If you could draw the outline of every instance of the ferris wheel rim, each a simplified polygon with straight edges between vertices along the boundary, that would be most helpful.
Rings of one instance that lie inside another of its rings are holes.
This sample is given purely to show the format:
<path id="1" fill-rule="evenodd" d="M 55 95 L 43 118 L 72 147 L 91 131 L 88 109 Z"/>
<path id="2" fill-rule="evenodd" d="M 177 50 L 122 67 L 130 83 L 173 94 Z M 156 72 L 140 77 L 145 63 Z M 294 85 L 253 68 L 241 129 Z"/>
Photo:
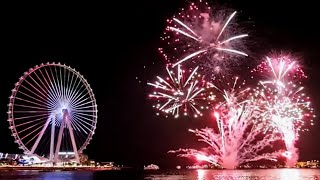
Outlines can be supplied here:
<path id="1" fill-rule="evenodd" d="M 74 68 L 71 68 L 71 67 L 64 64 L 52 62 L 52 63 L 47 62 L 46 64 L 42 63 L 39 65 L 34 66 L 34 68 L 29 68 L 29 70 L 24 72 L 22 76 L 19 79 L 17 83 L 16 82 L 9 98 L 8 111 L 7 113 L 8 115 L 9 129 L 11 130 L 11 134 L 14 138 L 14 142 L 18 144 L 19 145 L 19 149 L 23 149 L 24 154 L 30 154 L 30 148 L 26 147 L 25 143 L 23 142 L 22 141 L 18 134 L 15 123 L 14 108 L 14 103 L 16 99 L 16 95 L 22 83 L 23 82 L 24 82 L 26 78 L 39 69 L 45 67 L 50 66 L 54 66 L 64 68 L 69 71 L 73 73 L 80 79 L 89 95 L 90 99 L 92 100 L 93 108 L 93 112 L 91 128 L 83 144 L 79 147 L 78 152 L 79 153 L 83 153 L 81 152 L 85 149 L 92 139 L 92 138 L 95 133 L 96 126 L 97 122 L 97 105 L 95 96 L 91 87 L 87 80 Z"/>

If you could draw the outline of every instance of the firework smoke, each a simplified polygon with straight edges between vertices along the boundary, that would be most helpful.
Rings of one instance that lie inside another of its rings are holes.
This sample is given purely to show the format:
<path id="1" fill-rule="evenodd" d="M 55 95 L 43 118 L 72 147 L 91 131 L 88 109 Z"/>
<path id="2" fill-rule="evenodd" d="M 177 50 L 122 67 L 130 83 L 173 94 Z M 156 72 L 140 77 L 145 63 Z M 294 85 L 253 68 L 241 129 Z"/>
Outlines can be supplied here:
<path id="1" fill-rule="evenodd" d="M 163 48 L 159 48 L 160 53 L 162 53 L 166 60 L 174 66 L 184 63 L 193 62 L 192 64 L 200 64 L 200 69 L 205 71 L 211 75 L 223 73 L 232 65 L 238 63 L 237 58 L 248 56 L 246 53 L 240 50 L 244 48 L 243 38 L 247 37 L 249 34 L 233 33 L 238 31 L 235 24 L 234 19 L 237 11 L 231 12 L 213 10 L 207 3 L 200 0 L 199 2 L 191 3 L 190 6 L 184 9 L 171 19 L 166 20 L 168 25 L 165 32 L 161 38 L 164 42 L 165 46 Z"/>

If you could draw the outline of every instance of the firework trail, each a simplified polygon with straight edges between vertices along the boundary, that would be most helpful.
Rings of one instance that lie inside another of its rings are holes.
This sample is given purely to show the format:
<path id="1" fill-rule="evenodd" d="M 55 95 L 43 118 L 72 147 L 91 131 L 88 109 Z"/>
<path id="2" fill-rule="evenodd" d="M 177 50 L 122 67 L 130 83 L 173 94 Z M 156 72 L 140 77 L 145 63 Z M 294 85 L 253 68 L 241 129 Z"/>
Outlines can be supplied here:
<path id="1" fill-rule="evenodd" d="M 233 106 L 234 104 L 239 105 L 240 105 L 248 101 L 246 94 L 251 91 L 249 87 L 245 87 L 245 81 L 243 81 L 239 83 L 239 77 L 235 77 L 231 79 L 232 81 L 230 84 L 230 80 L 223 76 L 222 78 L 215 79 L 212 83 L 208 83 L 208 88 L 212 88 L 222 95 L 221 96 L 221 97 L 216 104 L 216 109 L 223 107 Z M 222 86 L 224 88 L 219 88 L 218 86 Z"/>
<path id="2" fill-rule="evenodd" d="M 201 63 L 201 70 L 203 69 L 211 74 L 224 73 L 225 70 L 233 64 L 237 63 L 236 58 L 237 58 L 249 55 L 238 49 L 244 49 L 244 44 L 242 39 L 248 36 L 248 34 L 233 34 L 239 30 L 236 29 L 233 20 L 236 14 L 236 10 L 232 13 L 228 14 L 226 12 L 218 11 L 213 11 L 207 3 L 200 0 L 198 3 L 192 3 L 188 8 L 184 9 L 171 19 L 166 20 L 168 25 L 161 39 L 165 42 L 165 47 L 159 49 L 167 61 L 175 66 L 190 61 L 197 64 Z"/>
<path id="3" fill-rule="evenodd" d="M 287 151 L 284 155 L 287 159 L 287 166 L 293 166 L 298 159 L 297 149 L 295 145 L 299 135 L 299 131 L 302 130 L 306 120 L 310 120 L 311 124 L 313 124 L 312 117 L 314 119 L 313 110 L 310 106 L 310 98 L 303 92 L 304 88 L 299 81 L 302 78 L 306 78 L 302 70 L 296 62 L 285 56 L 280 56 L 275 58 L 271 58 L 267 57 L 267 60 L 258 66 L 254 71 L 270 74 L 272 78 L 264 81 L 260 81 L 259 86 L 254 90 L 256 99 L 262 112 L 262 121 L 266 123 L 266 130 L 276 131 L 281 133 L 284 142 L 286 146 Z M 298 81 L 296 85 L 295 81 Z"/>
<path id="4" fill-rule="evenodd" d="M 200 137 L 199 141 L 205 142 L 209 147 L 202 150 L 188 149 L 183 149 L 168 151 L 171 153 L 178 153 L 178 156 L 182 157 L 195 158 L 201 161 L 205 161 L 224 168 L 233 169 L 244 163 L 265 159 L 275 161 L 279 154 L 279 152 L 274 152 L 266 153 L 266 149 L 272 146 L 272 144 L 280 138 L 274 133 L 263 133 L 264 125 L 259 122 L 261 112 L 255 103 L 255 101 L 245 100 L 244 96 L 251 96 L 249 89 L 245 89 L 239 92 L 241 93 L 236 93 L 234 89 L 237 79 L 237 77 L 233 87 L 230 91 L 222 90 L 225 101 L 221 103 L 216 107 L 215 106 L 214 116 L 217 126 L 217 130 L 210 128 L 199 129 L 189 131 Z"/>
<path id="5" fill-rule="evenodd" d="M 157 103 L 154 107 L 160 111 L 174 115 L 177 119 L 181 113 L 186 116 L 190 113 L 192 113 L 194 117 L 202 116 L 203 115 L 202 111 L 208 109 L 211 103 L 215 97 L 212 92 L 206 91 L 207 84 L 202 75 L 197 73 L 198 67 L 193 70 L 187 76 L 185 70 L 181 69 L 180 65 L 176 67 L 178 72 L 176 74 L 167 67 L 166 69 L 168 74 L 168 78 L 164 78 L 157 76 L 158 81 L 155 81 L 155 83 L 146 83 L 155 88 L 153 93 L 148 96 L 151 98 L 156 99 Z"/>

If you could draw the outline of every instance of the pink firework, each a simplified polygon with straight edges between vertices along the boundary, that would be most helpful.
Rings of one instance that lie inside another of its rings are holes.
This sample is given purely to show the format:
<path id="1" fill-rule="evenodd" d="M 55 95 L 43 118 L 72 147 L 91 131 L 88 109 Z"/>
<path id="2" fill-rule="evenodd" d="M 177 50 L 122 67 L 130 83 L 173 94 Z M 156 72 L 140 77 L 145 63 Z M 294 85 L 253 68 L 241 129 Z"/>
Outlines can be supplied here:
<path id="1" fill-rule="evenodd" d="M 310 121 L 313 126 L 313 110 L 310 106 L 310 102 L 309 98 L 303 92 L 303 87 L 297 86 L 291 82 L 290 83 L 284 84 L 286 88 L 279 90 L 279 86 L 275 83 L 276 84 L 262 84 L 260 90 L 258 87 L 255 91 L 257 100 L 259 102 L 259 106 L 262 115 L 261 120 L 266 123 L 268 129 L 272 131 L 280 132 L 285 143 L 287 149 L 294 158 L 288 159 L 287 165 L 292 166 L 296 162 L 298 157 L 297 153 L 297 149 L 295 147 L 295 143 L 298 138 L 300 130 L 304 130 L 304 125 L 307 120 L 311 120 Z"/>
<path id="2" fill-rule="evenodd" d="M 255 90 L 256 101 L 260 104 L 259 106 L 262 112 L 262 121 L 268 125 L 267 130 L 277 131 L 281 133 L 287 149 L 287 154 L 290 154 L 290 159 L 287 159 L 287 165 L 291 166 L 295 164 L 298 158 L 297 150 L 295 147 L 295 143 L 298 138 L 300 130 L 304 130 L 304 125 L 306 121 L 310 120 L 312 126 L 314 117 L 313 110 L 310 105 L 310 99 L 303 91 L 304 89 L 301 85 L 300 79 L 306 77 L 296 61 L 291 61 L 286 55 L 274 58 L 267 58 L 267 61 L 259 65 L 255 71 L 259 71 L 261 73 L 267 73 L 271 78 L 264 81 L 260 81 L 260 85 Z M 297 81 L 297 84 L 294 82 Z"/>
<path id="3" fill-rule="evenodd" d="M 203 116 L 202 110 L 208 110 L 212 101 L 213 101 L 215 97 L 212 92 L 206 91 L 207 84 L 202 75 L 197 73 L 198 67 L 191 71 L 186 71 L 182 69 L 180 65 L 176 68 L 178 72 L 175 73 L 167 67 L 166 69 L 169 77 L 164 78 L 157 76 L 158 80 L 153 83 L 147 83 L 155 88 L 153 93 L 148 96 L 153 99 L 157 102 L 154 106 L 158 110 L 167 114 L 172 114 L 177 118 L 181 114 L 186 115 L 193 114 L 194 117 Z"/>
<path id="4" fill-rule="evenodd" d="M 240 81 L 239 83 L 239 77 L 235 77 L 230 79 L 223 76 L 222 78 L 215 79 L 212 83 L 208 83 L 210 88 L 212 88 L 219 92 L 221 95 L 221 99 L 215 105 L 215 109 L 231 106 L 235 104 L 240 105 L 250 100 L 247 97 L 247 96 L 251 89 L 252 88 L 246 87 L 245 81 Z"/>
<path id="5" fill-rule="evenodd" d="M 256 72 L 260 75 L 264 75 L 268 78 L 262 82 L 264 83 L 275 83 L 280 88 L 284 88 L 284 83 L 287 81 L 300 81 L 300 80 L 308 77 L 305 74 L 297 61 L 292 60 L 293 58 L 288 55 L 280 55 L 269 58 L 271 57 L 266 57 L 266 61 L 264 61 L 255 68 L 252 72 Z"/>
<path id="6" fill-rule="evenodd" d="M 241 90 L 241 93 L 235 93 L 233 87 L 232 90 L 223 90 L 225 101 L 215 108 L 213 115 L 217 125 L 217 129 L 208 128 L 192 130 L 188 130 L 201 138 L 198 140 L 204 142 L 209 146 L 206 148 L 201 150 L 189 149 L 181 149 L 168 152 L 173 153 L 178 153 L 178 156 L 182 157 L 195 158 L 201 161 L 205 161 L 224 168 L 231 169 L 235 168 L 242 164 L 263 159 L 275 161 L 279 154 L 279 152 L 272 152 L 266 153 L 266 149 L 271 146 L 274 142 L 278 140 L 276 133 L 263 133 L 264 125 L 258 120 L 260 117 L 260 111 L 254 101 L 248 100 L 243 100 L 243 94 L 246 92 L 247 97 L 251 96 L 248 90 L 245 91 Z"/>
<path id="7" fill-rule="evenodd" d="M 191 3 L 188 8 L 183 9 L 175 16 L 171 19 L 167 19 L 167 26 L 166 30 L 161 38 L 164 42 L 165 46 L 159 49 L 167 61 L 175 66 L 183 63 L 192 62 L 197 64 L 201 63 L 201 69 L 203 69 L 211 74 L 223 73 L 231 65 L 235 64 L 238 57 L 249 56 L 240 50 L 245 46 L 242 39 L 248 36 L 248 34 L 234 33 L 238 32 L 234 20 L 236 13 L 236 11 L 229 13 L 225 11 L 218 11 L 214 10 L 205 2 L 199 0 L 199 2 Z"/>
<path id="8" fill-rule="evenodd" d="M 271 119 L 276 119 L 271 127 L 280 127 L 282 123 L 278 122 L 279 118 L 288 121 L 292 122 L 296 131 L 307 130 L 302 128 L 305 124 L 306 120 L 310 120 L 310 121 L 313 126 L 313 120 L 314 116 L 313 109 L 310 104 L 311 104 L 310 99 L 303 91 L 303 87 L 295 85 L 295 84 L 291 82 L 284 85 L 287 87 L 279 92 L 277 84 L 264 84 L 260 82 L 261 86 L 255 89 L 255 93 L 256 99 L 259 103 L 262 110 L 264 108 L 265 117 L 263 116 L 264 121 L 267 121 Z M 282 124 L 285 125 L 286 123 Z"/>

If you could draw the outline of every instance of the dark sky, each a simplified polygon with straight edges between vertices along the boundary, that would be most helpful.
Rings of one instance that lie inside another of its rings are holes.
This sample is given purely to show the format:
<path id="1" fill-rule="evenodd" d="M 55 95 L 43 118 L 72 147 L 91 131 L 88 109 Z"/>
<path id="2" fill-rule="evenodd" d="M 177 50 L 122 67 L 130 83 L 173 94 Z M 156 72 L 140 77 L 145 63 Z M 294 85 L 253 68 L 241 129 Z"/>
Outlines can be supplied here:
<path id="1" fill-rule="evenodd" d="M 109 4 L 15 4 L 2 6 L 0 49 L 1 70 L 0 78 L 1 82 L 0 109 L 0 152 L 19 152 L 18 146 L 13 142 L 7 121 L 7 106 L 11 90 L 23 72 L 34 66 L 43 62 L 52 61 L 65 63 L 77 69 L 87 79 L 94 91 L 98 104 L 99 114 L 96 132 L 91 143 L 85 152 L 90 157 L 99 161 L 114 161 L 121 164 L 144 164 L 155 163 L 161 166 L 176 165 L 185 161 L 165 152 L 171 149 L 194 146 L 194 139 L 191 134 L 187 132 L 188 128 L 202 127 L 207 123 L 193 119 L 185 119 L 173 120 L 156 117 L 150 103 L 146 98 L 148 90 L 144 84 L 140 84 L 136 81 L 135 77 L 145 71 L 142 67 L 156 61 L 161 62 L 157 49 L 160 41 L 159 37 L 164 29 L 164 21 L 178 11 L 178 8 L 186 6 L 187 2 L 180 0 L 142 1 L 137 0 L 128 2 L 116 1 Z M 240 11 L 241 16 L 247 18 L 246 25 L 252 35 L 252 47 L 255 51 L 257 58 L 261 58 L 268 52 L 272 50 L 283 50 L 292 52 L 303 59 L 303 63 L 309 76 L 307 88 L 311 95 L 315 109 L 319 111 L 320 100 L 319 96 L 320 68 L 319 22 L 316 1 L 278 1 L 274 0 L 264 1 L 243 1 L 239 2 L 229 0 L 226 5 Z M 320 124 L 317 117 L 315 127 L 308 133 L 302 134 L 301 138 L 298 143 L 302 160 L 320 158 Z M 161 72 L 163 65 L 159 62 L 153 74 Z M 145 79 L 153 80 L 151 73 L 146 73 Z"/>

